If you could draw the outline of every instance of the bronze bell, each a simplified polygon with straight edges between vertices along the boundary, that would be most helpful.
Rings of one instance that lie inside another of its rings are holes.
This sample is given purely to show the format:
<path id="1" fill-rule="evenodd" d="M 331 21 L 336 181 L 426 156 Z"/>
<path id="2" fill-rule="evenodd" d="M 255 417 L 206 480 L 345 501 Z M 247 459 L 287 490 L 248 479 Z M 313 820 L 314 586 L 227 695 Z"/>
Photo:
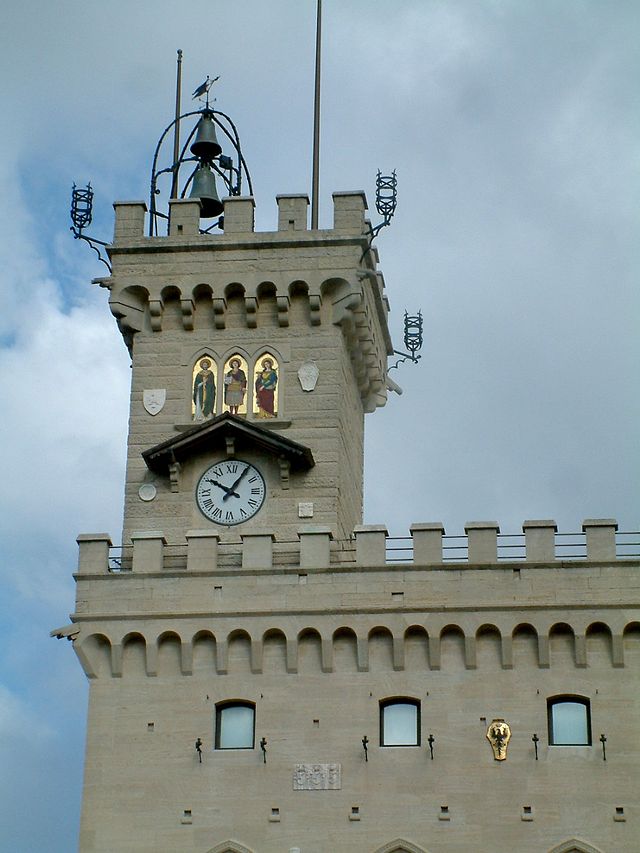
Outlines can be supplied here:
<path id="1" fill-rule="evenodd" d="M 200 165 L 195 173 L 189 198 L 198 198 L 201 203 L 201 218 L 211 218 L 222 214 L 224 207 L 218 196 L 216 188 L 215 177 L 211 169 L 205 165 Z"/>
<path id="2" fill-rule="evenodd" d="M 204 162 L 210 162 L 222 153 L 222 149 L 217 140 L 214 122 L 211 113 L 205 112 L 199 121 L 197 127 L 196 137 L 190 147 L 191 152 L 197 157 Z"/>

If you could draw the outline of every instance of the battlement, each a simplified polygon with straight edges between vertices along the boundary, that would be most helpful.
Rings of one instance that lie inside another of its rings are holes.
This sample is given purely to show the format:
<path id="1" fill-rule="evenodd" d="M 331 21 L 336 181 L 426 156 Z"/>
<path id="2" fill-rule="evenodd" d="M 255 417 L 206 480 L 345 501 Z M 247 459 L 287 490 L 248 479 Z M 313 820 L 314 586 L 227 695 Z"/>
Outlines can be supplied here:
<path id="1" fill-rule="evenodd" d="M 277 232 L 258 232 L 257 236 L 272 237 L 276 236 L 301 237 L 306 233 L 314 239 L 348 235 L 366 239 L 370 229 L 364 214 L 368 208 L 365 194 L 361 191 L 333 192 L 334 221 L 332 229 L 312 230 L 308 229 L 308 213 L 309 199 L 306 194 L 277 195 L 278 221 Z M 208 242 L 225 237 L 256 233 L 254 217 L 255 202 L 252 196 L 235 196 L 224 199 L 223 228 L 214 234 L 200 234 L 201 203 L 198 199 L 172 199 L 169 203 L 169 238 L 198 238 Z M 120 201 L 114 203 L 115 215 L 114 248 L 125 242 L 144 238 L 147 207 L 144 201 Z M 152 243 L 166 241 L 167 237 L 146 238 Z"/>
<path id="2" fill-rule="evenodd" d="M 262 571 L 357 569 L 393 566 L 406 569 L 411 566 L 448 568 L 501 566 L 512 563 L 572 565 L 575 561 L 604 562 L 640 558 L 640 533 L 619 533 L 615 519 L 585 519 L 581 533 L 559 534 L 554 520 L 529 520 L 524 522 L 521 534 L 501 534 L 496 522 L 470 522 L 465 524 L 465 536 L 446 536 L 442 523 L 417 523 L 411 526 L 411 537 L 389 537 L 384 525 L 362 525 L 356 528 L 350 541 L 335 541 L 328 526 L 306 526 L 299 529 L 297 542 L 277 542 L 272 531 L 257 531 L 241 534 L 239 542 L 221 544 L 219 533 L 208 530 L 192 530 L 187 533 L 185 545 L 169 544 L 161 531 L 140 531 L 132 533 L 132 545 L 114 547 L 108 534 L 81 534 L 78 538 L 79 552 L 78 575 L 123 573 L 207 572 L 243 570 Z"/>

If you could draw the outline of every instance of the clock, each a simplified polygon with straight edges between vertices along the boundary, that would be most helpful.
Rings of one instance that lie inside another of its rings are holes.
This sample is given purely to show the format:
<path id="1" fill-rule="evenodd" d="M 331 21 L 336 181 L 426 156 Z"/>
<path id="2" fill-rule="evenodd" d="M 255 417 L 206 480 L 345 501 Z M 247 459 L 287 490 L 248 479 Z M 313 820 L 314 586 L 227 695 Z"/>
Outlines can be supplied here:
<path id="1" fill-rule="evenodd" d="M 240 459 L 229 459 L 210 466 L 201 476 L 196 489 L 196 500 L 198 507 L 205 517 L 215 523 L 228 526 L 240 524 L 252 518 L 262 507 L 266 494 L 265 479 L 255 466 Z"/>

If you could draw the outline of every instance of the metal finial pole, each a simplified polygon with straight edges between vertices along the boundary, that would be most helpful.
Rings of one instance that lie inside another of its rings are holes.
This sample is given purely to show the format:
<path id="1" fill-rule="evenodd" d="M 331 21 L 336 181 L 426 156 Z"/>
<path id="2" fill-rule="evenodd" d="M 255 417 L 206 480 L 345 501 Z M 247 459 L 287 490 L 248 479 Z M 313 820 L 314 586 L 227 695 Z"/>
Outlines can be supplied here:
<path id="1" fill-rule="evenodd" d="M 320 87 L 321 65 L 321 26 L 322 0 L 317 0 L 316 50 L 315 69 L 314 127 L 313 146 L 312 202 L 311 219 L 311 230 L 318 229 L 318 204 L 319 182 L 319 153 L 320 131 Z"/>
<path id="2" fill-rule="evenodd" d="M 179 165 L 178 165 L 180 150 L 180 121 L 181 99 L 182 50 L 178 49 L 177 54 L 176 100 L 174 135 L 173 164 L 173 174 L 170 198 L 178 198 L 178 173 Z"/>

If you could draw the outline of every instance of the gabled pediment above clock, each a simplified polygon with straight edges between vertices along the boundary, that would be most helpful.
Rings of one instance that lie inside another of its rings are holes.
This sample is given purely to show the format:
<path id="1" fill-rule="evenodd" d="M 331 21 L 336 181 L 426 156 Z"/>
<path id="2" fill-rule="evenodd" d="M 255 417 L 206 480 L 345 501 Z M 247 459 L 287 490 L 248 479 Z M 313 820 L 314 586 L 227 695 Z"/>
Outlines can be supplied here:
<path id="1" fill-rule="evenodd" d="M 176 487 L 181 464 L 195 456 L 220 449 L 230 458 L 247 448 L 258 449 L 278 459 L 283 487 L 288 485 L 289 471 L 294 470 L 307 470 L 315 466 L 315 462 L 311 450 L 303 445 L 274 433 L 270 430 L 229 413 L 224 413 L 206 422 L 193 426 L 173 437 L 142 452 L 145 463 L 152 472 L 170 477 Z"/>

